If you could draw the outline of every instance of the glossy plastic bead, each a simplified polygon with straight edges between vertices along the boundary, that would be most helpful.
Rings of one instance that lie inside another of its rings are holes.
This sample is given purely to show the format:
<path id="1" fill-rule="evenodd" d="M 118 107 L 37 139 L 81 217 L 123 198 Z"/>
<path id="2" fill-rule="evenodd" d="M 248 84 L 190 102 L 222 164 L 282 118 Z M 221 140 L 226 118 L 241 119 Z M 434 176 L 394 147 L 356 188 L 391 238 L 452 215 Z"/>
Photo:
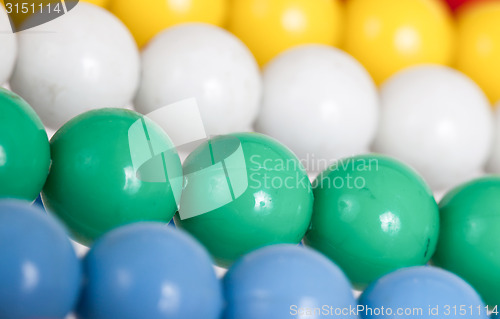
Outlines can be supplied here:
<path id="1" fill-rule="evenodd" d="M 311 225 L 305 238 L 305 243 L 328 256 L 344 270 L 354 285 L 361 288 L 383 275 L 399 268 L 426 264 L 433 254 L 438 239 L 439 227 L 439 218 L 438 207 L 428 186 L 415 171 L 398 161 L 381 155 L 363 155 L 340 160 L 322 173 L 313 183 L 315 200 Z"/>
<path id="2" fill-rule="evenodd" d="M 396 72 L 410 66 L 426 63 L 441 64 L 447 65 L 453 62 L 455 43 L 455 32 L 450 14 L 444 4 L 438 0 L 351 0 L 346 2 L 346 24 L 345 49 L 363 64 L 372 75 L 376 83 L 380 84 Z"/>
<path id="3" fill-rule="evenodd" d="M 159 33 L 164 30 L 175 25 L 190 22 L 201 22 L 221 26 L 225 25 L 228 5 L 228 0 L 143 0 L 139 1 L 133 0 L 111 0 L 110 10 L 124 22 L 131 31 L 140 47 L 144 46 Z"/>
<path id="4" fill-rule="evenodd" d="M 458 13 L 458 38 L 457 59 L 456 64 L 457 68 L 467 74 L 481 86 L 490 99 L 491 103 L 496 103 L 500 101 L 500 88 L 498 84 L 500 81 L 500 59 L 497 58 L 500 54 L 500 30 L 498 23 L 500 20 L 500 2 L 496 1 L 486 1 L 483 3 L 479 3 L 466 8 Z"/>
<path id="5" fill-rule="evenodd" d="M 325 317 L 348 318 L 357 318 L 357 316 L 349 314 L 351 308 L 356 309 L 356 302 L 353 296 L 350 284 L 342 270 L 321 254 L 307 248 L 290 245 L 273 245 L 250 253 L 242 258 L 232 266 L 224 278 L 224 287 L 227 304 L 224 319 L 243 319 L 266 318 L 280 319 L 300 317 L 314 317 L 309 315 L 320 309 Z M 339 314 L 335 311 L 344 311 Z"/>
<path id="6" fill-rule="evenodd" d="M 446 190 L 474 177 L 481 172 L 488 159 L 492 145 L 494 132 L 492 111 L 485 95 L 473 81 L 462 73 L 448 67 L 431 65 L 413 67 L 400 72 L 388 80 L 381 88 L 381 120 L 373 148 L 377 152 L 396 157 L 415 168 L 426 180 L 434 190 Z"/>
<path id="7" fill-rule="evenodd" d="M 49 172 L 50 158 L 50 148 L 48 138 L 44 127 L 40 119 L 30 106 L 17 95 L 0 87 L 0 198 L 17 198 L 31 201 L 35 200 L 42 188 Z"/>
<path id="8" fill-rule="evenodd" d="M 500 305 L 500 271 L 500 240 L 498 236 L 500 229 L 500 203 L 498 195 L 500 194 L 500 177 L 494 176 L 480 178 L 460 186 L 449 192 L 439 203 L 441 219 L 441 227 L 439 243 L 433 261 L 437 265 L 457 274 L 472 284 L 489 306 Z"/>
<path id="9" fill-rule="evenodd" d="M 64 229 L 58 222 L 39 208 L 31 206 L 29 202 L 9 200 L 0 200 L 0 318 L 13 319 L 38 318 L 65 318 L 76 304 L 79 295 L 81 279 L 81 266 Z"/>
<path id="10" fill-rule="evenodd" d="M 289 50 L 270 62 L 264 70 L 264 92 L 261 110 L 256 123 L 256 129 L 277 139 L 292 149 L 303 162 L 307 163 L 306 168 L 310 171 L 321 172 L 335 159 L 367 152 L 376 132 L 379 115 L 379 99 L 375 84 L 368 73 L 359 62 L 341 50 L 321 45 L 308 45 Z"/>
<path id="11" fill-rule="evenodd" d="M 107 319 L 111 318 L 130 319 L 142 318 L 155 319 L 169 318 L 174 319 L 219 319 L 223 305 L 222 287 L 215 274 L 208 254 L 201 245 L 185 233 L 162 224 L 152 223 L 138 223 L 117 229 L 102 237 L 92 248 L 84 260 L 85 274 L 87 278 L 77 312 L 79 319 Z"/>
<path id="12" fill-rule="evenodd" d="M 261 66 L 265 64 L 282 52 L 295 46 L 313 43 L 329 45 L 339 45 L 341 41 L 343 21 L 343 6 L 339 0 L 240 0 L 233 1 L 230 11 L 228 29 L 242 40 L 251 50 Z"/>
<path id="13" fill-rule="evenodd" d="M 169 138 L 160 127 L 144 118 L 135 111 L 113 108 L 90 111 L 74 118 L 63 126 L 51 139 L 52 162 L 51 170 L 42 194 L 45 206 L 63 220 L 72 232 L 76 240 L 83 244 L 88 244 L 108 230 L 124 224 L 140 221 L 161 221 L 167 224 L 177 210 L 177 201 L 181 191 L 182 179 L 182 169 L 179 157 Z M 154 180 L 140 174 L 149 170 Z"/>
<path id="14" fill-rule="evenodd" d="M 185 184 L 181 201 L 179 214 L 175 215 L 174 220 L 177 226 L 185 229 L 203 243 L 220 265 L 227 266 L 245 253 L 266 245 L 281 243 L 292 243 L 297 244 L 302 240 L 310 221 L 313 202 L 313 196 L 310 182 L 302 165 L 292 152 L 275 140 L 257 133 L 242 133 L 232 135 L 217 137 L 199 146 L 184 162 Z"/>
<path id="15" fill-rule="evenodd" d="M 250 130 L 259 110 L 262 89 L 261 76 L 256 61 L 250 52 L 240 40 L 224 29 L 206 24 L 192 23 L 173 27 L 159 34 L 142 52 L 142 74 L 141 83 L 134 102 L 134 108 L 145 115 L 167 105 L 191 98 L 196 98 L 206 131 L 210 135 L 217 135 Z"/>
<path id="16" fill-rule="evenodd" d="M 18 60 L 10 81 L 11 89 L 24 98 L 36 111 L 46 126 L 56 130 L 73 117 L 89 110 L 107 107 L 125 107 L 130 105 L 139 83 L 140 67 L 140 59 L 137 47 L 130 33 L 118 19 L 103 8 L 80 1 L 76 7 L 62 16 L 24 32 L 18 33 L 19 51 Z M 37 36 L 33 37 L 34 32 Z"/>
<path id="17" fill-rule="evenodd" d="M 488 309 L 475 290 L 469 284 L 459 277 L 442 269 L 431 267 L 413 267 L 402 269 L 386 275 L 378 280 L 365 290 L 358 303 L 364 308 L 360 313 L 360 317 L 364 319 L 373 319 L 377 318 L 386 319 L 397 319 L 416 318 L 429 319 L 438 317 L 456 319 L 463 318 L 488 319 Z"/>

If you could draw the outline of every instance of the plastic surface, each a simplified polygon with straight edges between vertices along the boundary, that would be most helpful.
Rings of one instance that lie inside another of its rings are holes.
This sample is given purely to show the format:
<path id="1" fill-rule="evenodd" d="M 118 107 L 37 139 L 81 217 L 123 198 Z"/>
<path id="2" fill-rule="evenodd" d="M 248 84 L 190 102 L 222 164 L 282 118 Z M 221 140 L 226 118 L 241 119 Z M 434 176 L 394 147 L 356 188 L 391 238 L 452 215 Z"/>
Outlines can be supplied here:
<path id="1" fill-rule="evenodd" d="M 44 127 L 41 121 L 31 107 L 17 95 L 5 89 L 0 88 L 0 198 L 17 198 L 31 201 L 35 200 L 42 188 L 49 172 L 50 158 L 50 148 L 48 138 Z"/>
<path id="2" fill-rule="evenodd" d="M 281 243 L 291 243 L 298 244 L 302 239 L 310 222 L 313 200 L 311 185 L 303 167 L 296 157 L 285 147 L 273 139 L 257 133 L 241 133 L 228 136 L 218 137 L 198 147 L 184 162 L 185 186 L 179 214 L 174 215 L 175 225 L 187 230 L 205 245 L 218 263 L 223 266 L 227 266 L 247 252 L 267 245 Z M 189 194 L 187 201 L 207 202 L 207 212 L 191 218 L 183 219 L 185 194 Z M 227 160 L 228 155 L 234 154 L 233 144 L 235 138 L 240 143 L 243 154 L 242 162 Z M 234 199 L 226 202 L 228 186 Z M 206 173 L 201 169 L 213 167 Z M 224 161 L 225 166 L 214 166 Z M 208 204 L 219 203 L 218 208 Z"/>
<path id="3" fill-rule="evenodd" d="M 439 211 L 431 191 L 420 176 L 407 166 L 391 158 L 379 155 L 364 155 L 341 160 L 322 173 L 313 183 L 315 200 L 313 215 L 310 228 L 305 237 L 305 244 L 317 249 L 329 257 L 342 268 L 355 286 L 361 288 L 383 275 L 399 268 L 426 264 L 433 254 L 438 239 L 439 229 Z"/>
<path id="4" fill-rule="evenodd" d="M 304 317 L 310 317 L 305 314 L 318 308 L 322 309 L 321 317 L 330 318 L 358 318 L 349 314 L 349 308 L 356 308 L 356 302 L 353 296 L 350 284 L 343 272 L 334 264 L 321 254 L 307 248 L 289 245 L 274 245 L 253 252 L 245 256 L 233 265 L 224 278 L 224 285 L 227 304 L 224 319 L 252 319 L 256 318 L 273 319 Z M 336 309 L 347 311 L 342 314 L 335 315 Z"/>
<path id="5" fill-rule="evenodd" d="M 338 0 L 239 0 L 232 2 L 229 17 L 228 29 L 246 43 L 255 56 L 260 65 L 264 65 L 279 54 L 284 51 L 298 45 L 314 43 L 329 45 L 339 45 L 342 39 L 343 23 L 343 4 Z"/>
<path id="6" fill-rule="evenodd" d="M 111 0 L 110 11 L 112 12 L 124 22 L 131 31 L 140 47 L 144 46 L 159 33 L 164 30 L 175 25 L 190 22 L 199 22 L 208 23 L 220 26 L 224 26 L 226 22 L 226 17 L 229 4 L 229 0 L 143 0 L 139 1 L 133 0 Z"/>
<path id="7" fill-rule="evenodd" d="M 51 170 L 42 194 L 45 206 L 63 220 L 72 232 L 76 240 L 87 245 L 106 231 L 121 225 L 139 221 L 159 221 L 168 223 L 177 209 L 176 199 L 181 195 L 182 178 L 177 179 L 181 183 L 172 183 L 170 179 L 183 176 L 180 160 L 175 149 L 168 152 L 151 154 L 145 137 L 141 140 L 140 131 L 135 133 L 137 138 L 131 135 L 132 129 L 139 123 L 141 128 L 143 116 L 133 111 L 112 108 L 90 111 L 76 117 L 62 127 L 51 139 L 52 163 Z M 170 139 L 155 123 L 145 122 L 147 129 L 142 134 L 146 133 L 153 146 L 161 144 L 171 145 Z M 140 174 L 143 170 L 138 170 L 133 161 L 137 154 L 148 157 L 152 166 L 152 173 L 159 179 L 151 180 Z M 155 171 L 155 163 L 161 165 Z"/>
<path id="8" fill-rule="evenodd" d="M 493 140 L 493 117 L 487 98 L 478 86 L 462 73 L 447 67 L 430 65 L 414 67 L 399 73 L 386 82 L 381 89 L 381 122 L 374 145 L 374 150 L 400 159 L 417 169 L 435 190 L 447 189 L 471 178 L 483 169 L 490 153 Z"/>
<path id="9" fill-rule="evenodd" d="M 19 51 L 18 61 L 10 82 L 12 90 L 22 96 L 38 113 L 45 125 L 53 129 L 58 129 L 71 118 L 88 110 L 105 107 L 124 107 L 130 104 L 139 83 L 140 62 L 138 50 L 130 33 L 118 19 L 104 9 L 81 1 L 74 9 L 56 19 L 24 32 L 18 33 Z"/>
<path id="10" fill-rule="evenodd" d="M 497 198 L 500 193 L 500 177 L 493 176 L 480 178 L 460 186 L 449 192 L 440 202 L 441 227 L 440 238 L 433 261 L 437 265 L 447 269 L 459 275 L 473 285 L 490 306 L 500 305 L 500 271 L 500 249 L 498 233 L 500 232 L 500 203 Z"/>
<path id="11" fill-rule="evenodd" d="M 458 14 L 458 36 L 457 59 L 456 64 L 459 70 L 463 71 L 479 84 L 488 96 L 493 104 L 500 101 L 500 89 L 498 85 L 500 81 L 500 59 L 497 58 L 500 54 L 500 29 L 497 24 L 500 20 L 500 3 L 496 1 L 487 1 L 484 3 L 478 3 L 465 8 Z"/>
<path id="12" fill-rule="evenodd" d="M 257 130 L 274 137 L 292 149 L 305 164 L 309 171 L 322 171 L 334 159 L 366 152 L 375 136 L 379 113 L 379 100 L 375 85 L 367 71 L 352 57 L 340 50 L 326 46 L 310 45 L 296 48 L 283 53 L 266 66 L 264 73 L 264 93 L 262 107 L 256 125 Z"/>
<path id="13" fill-rule="evenodd" d="M 220 28 L 205 24 L 194 23 L 172 27 L 159 35 L 145 48 L 142 54 L 142 78 L 140 88 L 135 99 L 134 105 L 139 112 L 146 114 L 169 104 L 193 97 L 197 99 L 205 128 L 208 134 L 213 135 L 232 133 L 236 131 L 245 131 L 250 129 L 257 115 L 259 109 L 262 89 L 261 77 L 255 60 L 243 43 L 230 33 Z"/>
<path id="14" fill-rule="evenodd" d="M 12 31 L 8 16 L 4 7 L 0 3 L 0 48 L 2 48 L 0 51 L 0 85 L 7 82 L 14 68 L 17 55 L 17 39 L 15 35 Z"/>
<path id="15" fill-rule="evenodd" d="M 455 45 L 455 31 L 452 19 L 445 4 L 438 0 L 354 0 L 346 2 L 346 22 L 345 49 L 363 64 L 373 76 L 378 85 L 398 71 L 410 66 L 424 63 L 449 64 L 453 62 Z"/>
<path id="16" fill-rule="evenodd" d="M 81 279 L 81 265 L 63 228 L 52 218 L 48 216 L 39 208 L 30 206 L 29 202 L 9 200 L 0 200 L 0 318 L 11 319 L 40 318 L 64 318 L 75 306 L 79 295 Z"/>
<path id="17" fill-rule="evenodd" d="M 219 319 L 223 305 L 222 287 L 215 274 L 208 253 L 194 240 L 182 232 L 161 224 L 151 223 L 140 223 L 123 227 L 107 234 L 96 243 L 84 260 L 86 280 L 77 312 L 79 319 L 109 319 L 113 318 L 128 319 L 144 318 L 153 319 L 167 318 L 176 319 L 195 319 L 200 318 Z"/>
<path id="18" fill-rule="evenodd" d="M 439 318 L 475 318 L 488 319 L 487 307 L 474 289 L 469 284 L 459 277 L 442 269 L 431 267 L 414 267 L 396 271 L 381 278 L 367 288 L 360 298 L 358 303 L 366 308 L 360 314 L 362 319 L 387 318 L 420 318 L 424 319 Z M 385 313 L 376 315 L 374 311 L 370 312 L 368 308 L 381 310 L 383 306 Z"/>

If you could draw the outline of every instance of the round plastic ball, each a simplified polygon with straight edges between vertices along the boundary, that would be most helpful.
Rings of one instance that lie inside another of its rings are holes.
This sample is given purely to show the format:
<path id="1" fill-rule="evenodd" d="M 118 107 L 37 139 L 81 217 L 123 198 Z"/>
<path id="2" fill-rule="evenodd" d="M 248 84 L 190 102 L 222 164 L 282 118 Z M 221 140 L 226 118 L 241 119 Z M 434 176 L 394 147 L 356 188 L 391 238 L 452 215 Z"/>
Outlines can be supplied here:
<path id="1" fill-rule="evenodd" d="M 57 129 L 74 116 L 95 108 L 112 107 L 123 107 L 130 104 L 138 85 L 140 68 L 139 53 L 132 37 L 124 25 L 115 17 L 104 9 L 82 2 L 65 15 L 39 26 L 18 34 L 19 48 L 19 57 L 10 82 L 12 89 L 29 102 L 37 112 L 46 126 Z"/>
<path id="2" fill-rule="evenodd" d="M 10 24 L 9 19 L 4 7 L 0 4 L 0 47 L 2 48 L 0 52 L 0 85 L 6 82 L 9 78 L 13 70 L 15 63 L 17 55 L 17 40 L 16 36 L 12 31 Z"/>
<path id="3" fill-rule="evenodd" d="M 79 294 L 81 278 L 81 268 L 80 263 L 64 230 L 55 220 L 46 215 L 44 211 L 23 201 L 0 200 L 0 317 L 11 319 L 38 318 L 64 318 L 73 308 L 76 304 Z"/>
<path id="4" fill-rule="evenodd" d="M 241 133 L 228 136 L 217 137 L 199 146 L 184 162 L 185 184 L 181 200 L 179 213 L 174 216 L 175 225 L 187 230 L 206 246 L 219 265 L 227 266 L 246 253 L 266 245 L 282 243 L 298 244 L 302 239 L 309 225 L 312 211 L 313 196 L 310 182 L 302 165 L 290 150 L 273 139 L 257 133 Z"/>
<path id="5" fill-rule="evenodd" d="M 429 319 L 438 317 L 455 318 L 474 318 L 488 319 L 487 308 L 473 287 L 459 277 L 442 269 L 431 267 L 413 267 L 396 271 L 381 278 L 367 288 L 360 298 L 359 303 L 364 308 L 360 313 L 360 317 L 364 319 L 379 318 L 416 318 Z M 384 314 L 376 314 L 377 309 L 381 310 L 383 306 Z"/>
<path id="6" fill-rule="evenodd" d="M 230 11 L 228 29 L 246 43 L 255 56 L 260 65 L 264 65 L 280 53 L 297 45 L 315 43 L 329 45 L 339 45 L 341 41 L 343 21 L 343 6 L 339 0 L 239 0 L 233 2 Z"/>
<path id="7" fill-rule="evenodd" d="M 500 106 L 500 101 L 496 107 L 495 116 L 495 132 L 493 148 L 490 158 L 487 165 L 487 171 L 494 173 L 500 174 Z"/>
<path id="8" fill-rule="evenodd" d="M 50 158 L 50 148 L 48 138 L 44 127 L 40 119 L 30 106 L 17 95 L 0 87 L 0 198 L 17 198 L 31 201 L 35 200 L 42 188 L 49 172 Z"/>
<path id="9" fill-rule="evenodd" d="M 145 114 L 172 103 L 185 99 L 195 97 L 198 103 L 205 128 L 208 134 L 215 135 L 249 130 L 257 115 L 261 96 L 261 79 L 258 67 L 253 57 L 243 43 L 230 33 L 220 28 L 204 24 L 186 24 L 171 28 L 158 35 L 142 53 L 143 68 L 141 85 L 135 100 L 135 106 L 138 111 Z"/>
<path id="10" fill-rule="evenodd" d="M 346 50 L 362 63 L 373 76 L 378 85 L 398 71 L 410 66 L 425 63 L 450 64 L 454 56 L 455 42 L 455 32 L 450 14 L 444 4 L 437 0 L 382 0 L 378 1 L 366 0 L 351 0 L 346 3 Z"/>
<path id="11" fill-rule="evenodd" d="M 131 31 L 140 47 L 144 46 L 159 33 L 164 30 L 175 25 L 190 22 L 201 22 L 221 26 L 225 25 L 228 7 L 229 5 L 228 0 L 148 0 L 144 1 L 126 0 L 111 0 L 110 11 L 120 18 L 128 27 Z"/>
<path id="12" fill-rule="evenodd" d="M 500 271 L 500 240 L 498 236 L 500 229 L 500 203 L 497 198 L 500 191 L 500 177 L 494 176 L 480 178 L 460 186 L 449 192 L 440 202 L 441 227 L 439 243 L 433 261 L 437 265 L 457 274 L 473 285 L 489 306 L 500 305 Z"/>
<path id="13" fill-rule="evenodd" d="M 310 45 L 292 49 L 282 54 L 266 66 L 264 73 L 264 93 L 261 111 L 256 124 L 257 130 L 276 138 L 292 149 L 300 159 L 307 163 L 306 168 L 311 171 L 321 171 L 333 160 L 343 157 L 366 152 L 375 136 L 378 121 L 379 101 L 375 85 L 366 70 L 352 57 L 340 50 L 326 46 Z"/>
<path id="14" fill-rule="evenodd" d="M 208 254 L 196 241 L 182 232 L 161 224 L 151 223 L 140 223 L 123 227 L 109 233 L 96 242 L 84 260 L 86 280 L 77 313 L 79 319 L 106 319 L 111 318 L 132 319 L 139 318 L 158 319 L 162 318 L 181 319 L 193 319 L 197 318 L 220 319 L 223 303 L 222 287 L 215 274 Z"/>
<path id="15" fill-rule="evenodd" d="M 305 244 L 323 252 L 342 268 L 355 286 L 361 288 L 383 275 L 399 268 L 426 264 L 433 254 L 437 243 L 439 231 L 439 212 L 431 191 L 420 176 L 407 166 L 391 158 L 379 155 L 364 155 L 342 159 L 323 172 L 313 183 L 315 201 L 311 225 L 305 237 Z"/>
<path id="16" fill-rule="evenodd" d="M 168 136 L 155 123 L 146 120 L 138 113 L 128 110 L 110 108 L 90 111 L 76 117 L 64 125 L 51 139 L 52 166 L 41 196 L 46 207 L 64 221 L 77 241 L 87 245 L 107 231 L 121 225 L 139 221 L 159 221 L 168 223 L 177 209 L 177 202 L 181 192 L 182 180 L 182 169 L 179 157 Z M 156 179 L 150 179 L 150 175 L 154 175 Z"/>
<path id="17" fill-rule="evenodd" d="M 491 148 L 493 136 L 493 122 L 491 109 L 485 95 L 475 83 L 463 74 L 450 68 L 439 66 L 419 66 L 400 72 L 385 83 L 381 89 L 381 121 L 374 146 L 375 150 L 398 158 L 417 169 L 430 184 L 433 189 L 439 190 L 452 187 L 470 178 L 482 170 L 488 158 Z"/>
<path id="18" fill-rule="evenodd" d="M 322 255 L 310 249 L 289 245 L 274 245 L 253 252 L 245 256 L 232 266 L 224 278 L 224 284 L 227 306 L 224 319 L 272 318 L 277 319 L 290 318 L 296 316 L 308 318 L 308 314 L 320 309 L 325 317 L 357 318 L 357 316 L 349 315 L 349 310 L 356 307 L 356 302 L 353 296 L 350 284 L 341 269 Z M 343 311 L 343 315 L 335 315 L 335 311 Z"/>
<path id="19" fill-rule="evenodd" d="M 460 12 L 458 16 L 458 37 L 457 60 L 456 64 L 457 68 L 468 75 L 479 84 L 486 93 L 492 103 L 496 103 L 500 101 L 500 89 L 498 85 L 500 81 L 500 59 L 497 58 L 500 54 L 500 29 L 497 24 L 500 20 L 500 2 L 496 1 L 482 3 L 468 7 Z"/>

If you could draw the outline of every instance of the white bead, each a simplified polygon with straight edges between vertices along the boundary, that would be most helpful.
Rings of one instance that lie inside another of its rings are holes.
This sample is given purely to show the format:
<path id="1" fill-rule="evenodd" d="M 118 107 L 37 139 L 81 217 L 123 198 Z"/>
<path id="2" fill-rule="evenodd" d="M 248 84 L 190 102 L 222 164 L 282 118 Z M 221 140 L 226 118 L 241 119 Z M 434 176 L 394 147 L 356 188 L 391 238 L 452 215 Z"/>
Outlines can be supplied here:
<path id="1" fill-rule="evenodd" d="M 138 50 L 134 40 L 127 28 L 117 18 L 107 11 L 95 5 L 80 2 L 76 7 L 61 17 L 39 26 L 19 33 L 19 58 L 10 82 L 12 89 L 28 101 L 39 115 L 46 126 L 57 129 L 71 118 L 88 110 L 105 107 L 124 107 L 131 103 L 138 85 L 140 69 L 140 59 Z"/>
<path id="2" fill-rule="evenodd" d="M 374 150 L 394 156 L 408 163 L 418 170 L 435 190 L 449 188 L 474 176 L 483 169 L 490 151 L 493 135 L 493 127 L 492 114 L 489 103 L 485 95 L 473 81 L 460 72 L 447 67 L 434 65 L 425 65 L 404 70 L 389 79 L 381 88 L 382 113 L 380 127 L 374 146 Z"/>
<path id="3" fill-rule="evenodd" d="M 230 33 L 218 27 L 206 24 L 195 23 L 175 26 L 166 30 L 155 37 L 142 52 L 142 61 L 143 67 L 141 84 L 134 105 L 139 112 L 146 114 L 166 105 L 190 98 L 196 97 L 206 130 L 209 135 L 223 134 L 250 129 L 258 112 L 261 95 L 261 78 L 257 63 L 247 47 L 238 39 Z"/>
<path id="4" fill-rule="evenodd" d="M 379 111 L 379 102 L 375 84 L 361 64 L 345 52 L 331 47 L 319 45 L 305 45 L 285 52 L 270 62 L 264 71 L 264 89 L 263 106 L 256 125 L 258 131 L 276 138 L 292 149 L 303 162 L 310 172 L 325 169 L 326 163 L 339 158 L 366 152 L 375 135 Z"/>

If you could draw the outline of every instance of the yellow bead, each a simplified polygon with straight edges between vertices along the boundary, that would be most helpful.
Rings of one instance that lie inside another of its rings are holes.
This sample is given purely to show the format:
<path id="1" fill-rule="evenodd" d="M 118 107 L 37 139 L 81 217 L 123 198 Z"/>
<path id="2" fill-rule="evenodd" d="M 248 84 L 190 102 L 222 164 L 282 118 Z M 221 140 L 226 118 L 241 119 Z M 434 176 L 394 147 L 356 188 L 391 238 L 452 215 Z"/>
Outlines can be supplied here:
<path id="1" fill-rule="evenodd" d="M 105 8 L 108 6 L 109 2 L 109 0 L 81 0 L 88 3 L 91 3 L 98 6 Z"/>
<path id="2" fill-rule="evenodd" d="M 230 11 L 228 29 L 241 39 L 252 51 L 260 65 L 264 65 L 277 55 L 293 46 L 310 43 L 315 43 L 331 45 L 338 45 L 341 39 L 343 8 L 339 0 L 233 0 Z"/>
<path id="3" fill-rule="evenodd" d="M 225 24 L 228 4 L 226 0 L 111 0 L 110 6 L 110 10 L 124 22 L 131 31 L 140 47 L 144 46 L 157 34 L 167 28 L 177 24 L 188 22 L 202 22 L 222 26 Z"/>
<path id="4" fill-rule="evenodd" d="M 458 18 L 458 35 L 457 68 L 467 74 L 479 84 L 493 103 L 500 101 L 500 2 L 486 2 L 472 6 L 460 11 Z"/>
<path id="5" fill-rule="evenodd" d="M 345 49 L 361 62 L 368 69 L 375 81 L 379 84 L 398 71 L 407 67 L 424 63 L 431 63 L 448 65 L 452 63 L 455 43 L 455 31 L 451 15 L 441 0 L 351 0 L 347 2 L 346 15 L 346 32 Z"/>

